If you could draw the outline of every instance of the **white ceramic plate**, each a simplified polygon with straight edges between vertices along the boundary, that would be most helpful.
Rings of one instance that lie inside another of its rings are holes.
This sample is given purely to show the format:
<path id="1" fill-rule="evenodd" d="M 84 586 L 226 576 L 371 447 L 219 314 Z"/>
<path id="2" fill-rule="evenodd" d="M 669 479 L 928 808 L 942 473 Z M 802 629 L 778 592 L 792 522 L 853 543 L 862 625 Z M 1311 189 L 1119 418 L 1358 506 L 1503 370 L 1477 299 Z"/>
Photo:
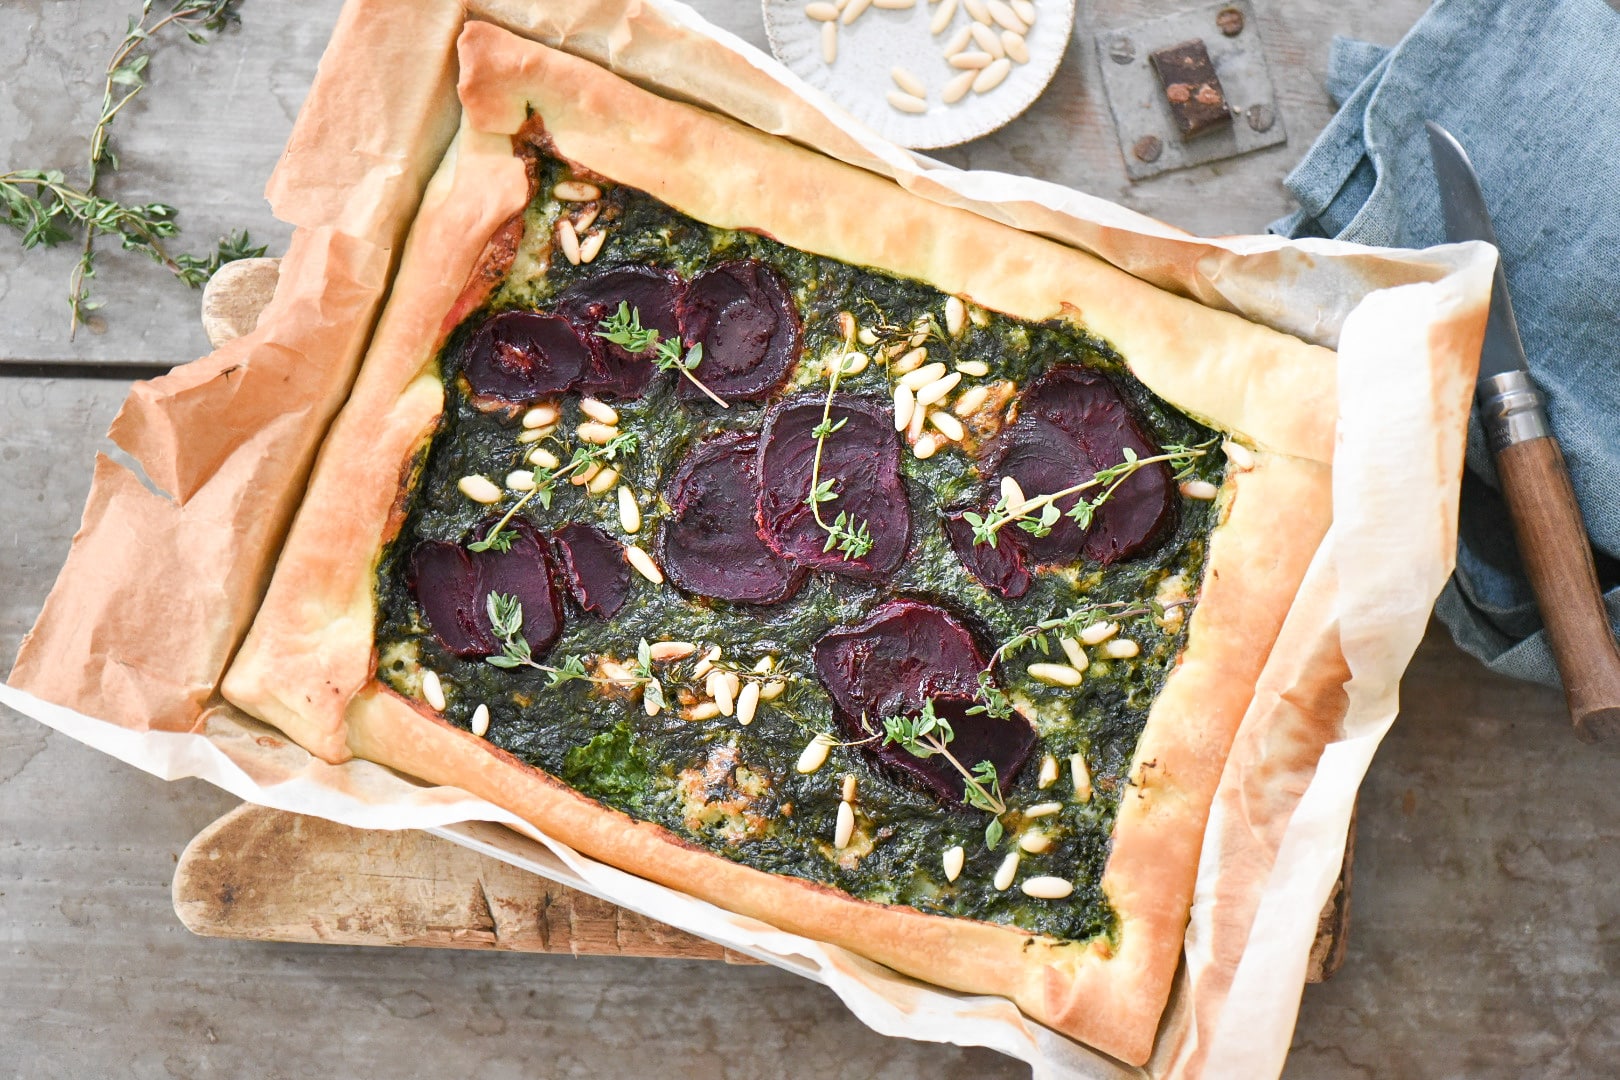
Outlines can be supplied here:
<path id="1" fill-rule="evenodd" d="M 892 10 L 869 7 L 848 26 L 839 23 L 837 55 L 832 65 L 823 62 L 822 24 L 805 14 L 806 0 L 763 0 L 764 26 L 773 52 L 782 63 L 893 143 L 913 149 L 932 149 L 960 144 L 1003 127 L 1031 105 L 1053 77 L 1067 46 L 1075 18 L 1075 0 L 1033 0 L 1037 18 L 1025 37 L 1030 61 L 1015 65 L 1001 85 L 981 95 L 971 92 L 953 105 L 944 105 L 939 97 L 946 83 L 961 72 L 947 64 L 942 48 L 957 30 L 974 20 L 960 1 L 949 28 L 935 36 L 928 29 L 941 1 L 917 0 L 911 9 Z M 928 110 L 921 114 L 907 114 L 890 106 L 885 95 L 897 89 L 890 72 L 898 65 L 921 79 L 928 91 Z"/>

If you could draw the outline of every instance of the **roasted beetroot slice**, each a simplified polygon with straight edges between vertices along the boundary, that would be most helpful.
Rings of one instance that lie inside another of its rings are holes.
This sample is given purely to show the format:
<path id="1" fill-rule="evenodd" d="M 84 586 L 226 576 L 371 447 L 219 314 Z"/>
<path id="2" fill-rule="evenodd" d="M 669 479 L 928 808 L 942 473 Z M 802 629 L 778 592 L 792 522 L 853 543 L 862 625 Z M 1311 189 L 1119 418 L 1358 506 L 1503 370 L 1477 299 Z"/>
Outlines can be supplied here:
<path id="1" fill-rule="evenodd" d="M 596 526 L 584 523 L 570 523 L 554 531 L 553 536 L 572 595 L 584 610 L 605 619 L 615 616 L 629 597 L 631 586 L 631 572 L 621 545 Z"/>
<path id="2" fill-rule="evenodd" d="M 487 626 L 488 613 L 483 610 L 489 594 L 497 592 L 515 597 L 522 606 L 523 616 L 522 633 L 536 658 L 544 656 L 555 643 L 563 628 L 563 610 L 545 538 L 527 521 L 515 520 L 507 525 L 517 534 L 507 551 L 490 550 L 474 553 L 470 557 L 477 571 L 480 614 Z"/>
<path id="3" fill-rule="evenodd" d="M 816 445 L 814 430 L 822 421 L 823 398 L 805 395 L 785 400 L 769 409 L 760 435 L 758 521 L 771 548 L 802 565 L 863 580 L 880 580 L 890 576 L 903 560 L 910 542 L 910 509 L 900 474 L 900 444 L 888 406 L 858 397 L 838 395 L 830 412 L 831 422 L 845 425 L 825 440 L 820 473 L 823 482 L 831 479 L 837 499 L 821 504 L 822 518 L 831 525 L 840 511 L 868 527 L 873 547 L 860 559 L 846 559 L 838 549 L 824 550 L 828 537 L 805 500 L 810 491 Z"/>
<path id="4" fill-rule="evenodd" d="M 688 453 L 676 470 L 664 494 L 671 509 L 661 533 L 662 566 L 673 582 L 685 592 L 726 601 L 756 604 L 774 604 L 791 596 L 801 586 L 805 573 L 777 554 L 760 536 L 754 512 L 757 483 L 755 468 L 759 436 L 750 432 L 734 432 L 707 439 Z"/>
<path id="5" fill-rule="evenodd" d="M 1126 448 L 1143 458 L 1158 455 L 1162 451 L 1140 426 L 1131 407 L 1105 375 L 1066 364 L 1052 369 L 1029 386 L 1020 405 L 1021 417 L 1037 417 L 1058 426 L 1077 437 L 1094 469 L 1103 469 L 1124 462 Z M 1168 529 L 1175 517 L 1176 501 L 1172 474 L 1164 462 L 1141 468 L 1125 481 L 1097 511 L 1082 549 L 1085 556 L 1105 565 L 1139 554 Z"/>
<path id="6" fill-rule="evenodd" d="M 473 334 L 462 352 L 462 370 L 473 392 L 480 397 L 513 403 L 526 402 L 572 389 L 589 370 L 592 354 L 569 321 L 557 315 L 520 311 L 505 311 L 489 317 Z"/>
<path id="7" fill-rule="evenodd" d="M 839 723 L 850 741 L 862 741 L 881 728 L 884 717 L 917 715 L 929 699 L 934 700 L 936 712 L 950 721 L 956 733 L 950 751 L 970 769 L 982 759 L 995 762 L 1004 788 L 1011 782 L 1035 743 L 1035 733 L 1023 718 L 996 719 L 985 713 L 968 715 L 986 661 L 967 629 L 946 611 L 920 601 L 901 599 L 885 603 L 858 625 L 829 632 L 814 645 L 813 655 L 818 674 L 834 702 Z M 898 746 L 866 742 L 866 752 L 916 780 L 942 800 L 962 802 L 963 778 L 943 757 L 918 758 Z"/>
<path id="8" fill-rule="evenodd" d="M 800 318 L 787 287 L 775 271 L 754 259 L 718 265 L 690 281 L 677 309 L 686 348 L 702 344 L 702 360 L 693 374 L 722 399 L 761 402 L 782 386 L 799 353 L 802 338 Z M 683 378 L 676 387 L 678 395 L 685 400 L 707 399 L 699 388 Z"/>
<path id="9" fill-rule="evenodd" d="M 961 510 L 946 512 L 943 525 L 948 540 L 965 569 L 986 588 L 1007 599 L 1017 599 L 1026 594 L 1032 583 L 1032 578 L 1025 564 L 1023 539 L 1027 534 L 1015 527 L 1004 528 L 997 533 L 995 545 L 975 543 L 972 525 L 965 520 Z"/>
<path id="10" fill-rule="evenodd" d="M 461 545 L 439 541 L 422 541 L 412 552 L 409 578 L 412 589 L 434 635 L 445 649 L 458 656 L 482 656 L 497 651 L 478 585 L 478 575 L 468 552 Z"/>
<path id="11" fill-rule="evenodd" d="M 673 272 L 647 267 L 630 267 L 609 271 L 574 285 L 559 297 L 558 310 L 569 318 L 593 352 L 593 363 L 578 387 L 583 391 L 604 396 L 628 399 L 642 397 L 661 374 L 649 355 L 635 355 L 596 336 L 600 323 L 614 315 L 623 302 L 639 313 L 641 326 L 658 330 L 663 337 L 675 337 L 680 333 L 676 310 L 684 286 Z"/>
<path id="12" fill-rule="evenodd" d="M 1002 434 L 990 471 L 991 491 L 998 491 L 1003 477 L 1012 476 L 1029 499 L 1068 488 L 1090 479 L 1095 471 L 1079 437 L 1038 415 L 1026 414 Z M 1087 534 L 1070 517 L 1060 517 L 1046 537 L 1034 537 L 1012 522 L 1002 527 L 997 534 L 998 545 L 1016 533 L 1029 559 L 1038 564 L 1069 562 L 1079 559 Z M 1057 501 L 1061 511 L 1070 510 L 1083 495 L 1073 495 Z"/>

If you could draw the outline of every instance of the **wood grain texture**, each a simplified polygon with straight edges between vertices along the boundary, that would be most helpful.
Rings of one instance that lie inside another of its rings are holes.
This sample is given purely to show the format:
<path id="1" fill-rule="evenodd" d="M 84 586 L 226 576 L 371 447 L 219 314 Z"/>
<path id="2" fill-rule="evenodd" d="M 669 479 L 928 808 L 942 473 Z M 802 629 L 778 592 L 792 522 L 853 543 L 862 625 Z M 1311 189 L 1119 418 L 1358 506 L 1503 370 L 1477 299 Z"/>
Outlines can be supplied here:
<path id="1" fill-rule="evenodd" d="M 1535 595 L 1562 680 L 1575 733 L 1586 743 L 1620 738 L 1620 653 L 1604 606 L 1590 545 L 1562 454 L 1555 439 L 1545 437 L 1512 444 L 1496 454 L 1496 469 L 1512 518 L 1519 556 Z"/>

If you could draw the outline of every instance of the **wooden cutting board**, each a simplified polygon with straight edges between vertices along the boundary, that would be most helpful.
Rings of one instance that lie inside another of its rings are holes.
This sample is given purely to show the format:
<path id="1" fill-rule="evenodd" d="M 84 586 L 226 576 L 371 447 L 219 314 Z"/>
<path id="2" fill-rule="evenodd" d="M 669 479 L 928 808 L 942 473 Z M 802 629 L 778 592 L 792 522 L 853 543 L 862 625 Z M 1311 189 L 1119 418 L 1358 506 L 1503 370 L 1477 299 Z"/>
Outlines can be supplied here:
<path id="1" fill-rule="evenodd" d="M 723 960 L 734 963 L 755 963 L 746 956 L 423 832 L 356 830 L 320 819 L 244 804 L 197 834 L 180 858 L 173 885 L 174 908 L 185 927 L 202 936 L 317 943 L 509 950 L 513 951 Z M 203 296 L 203 323 L 215 347 L 252 330 L 277 283 L 279 259 L 256 259 L 227 264 L 210 281 Z M 1320 983 L 1342 964 L 1347 939 L 1354 819 L 1342 871 L 1321 916 L 1306 979 Z"/>

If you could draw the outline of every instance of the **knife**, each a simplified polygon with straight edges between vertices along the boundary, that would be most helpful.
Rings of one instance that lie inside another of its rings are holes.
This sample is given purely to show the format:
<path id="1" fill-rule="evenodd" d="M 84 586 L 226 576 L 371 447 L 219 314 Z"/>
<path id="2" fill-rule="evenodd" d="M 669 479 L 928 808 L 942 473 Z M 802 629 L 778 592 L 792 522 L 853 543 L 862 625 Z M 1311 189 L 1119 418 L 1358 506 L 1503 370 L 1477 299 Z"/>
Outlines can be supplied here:
<path id="1" fill-rule="evenodd" d="M 1609 625 L 1586 531 L 1561 451 L 1550 429 L 1543 395 L 1531 379 L 1507 288 L 1499 249 L 1476 390 L 1481 420 L 1512 520 L 1521 561 L 1532 586 L 1560 675 L 1577 737 L 1591 743 L 1620 734 L 1620 653 Z M 1479 181 L 1463 146 L 1441 126 L 1429 120 L 1426 124 L 1448 241 L 1480 240 L 1498 246 Z"/>

